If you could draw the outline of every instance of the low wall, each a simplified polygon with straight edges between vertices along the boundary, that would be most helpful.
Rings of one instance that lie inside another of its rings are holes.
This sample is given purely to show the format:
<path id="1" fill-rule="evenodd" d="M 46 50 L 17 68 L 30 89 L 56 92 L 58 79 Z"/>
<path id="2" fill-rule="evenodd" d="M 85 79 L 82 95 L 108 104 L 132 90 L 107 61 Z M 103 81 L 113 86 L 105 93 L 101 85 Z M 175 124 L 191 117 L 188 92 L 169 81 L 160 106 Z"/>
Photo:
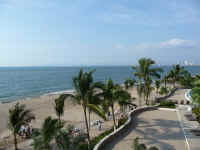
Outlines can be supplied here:
<path id="1" fill-rule="evenodd" d="M 185 93 L 185 98 L 186 100 L 191 102 L 192 100 L 192 98 L 190 94 L 189 94 L 191 91 L 191 89 L 187 89 L 189 90 Z"/>
<path id="2" fill-rule="evenodd" d="M 95 146 L 93 150 L 103 150 L 105 145 L 109 143 L 113 140 L 118 136 L 119 136 L 123 133 L 126 132 L 127 128 L 128 130 L 131 124 L 133 115 L 135 115 L 142 112 L 152 109 L 156 108 L 158 106 L 144 106 L 146 107 L 138 108 L 136 109 L 130 112 L 129 112 L 128 116 L 128 120 L 126 121 L 124 125 L 123 125 L 119 128 L 114 131 L 110 134 L 105 137 Z"/>
<path id="3" fill-rule="evenodd" d="M 161 97 L 156 98 L 156 102 L 161 102 L 161 101 L 166 99 L 172 96 L 176 91 L 177 90 L 179 89 L 177 88 L 176 88 L 172 90 L 168 95 Z"/>

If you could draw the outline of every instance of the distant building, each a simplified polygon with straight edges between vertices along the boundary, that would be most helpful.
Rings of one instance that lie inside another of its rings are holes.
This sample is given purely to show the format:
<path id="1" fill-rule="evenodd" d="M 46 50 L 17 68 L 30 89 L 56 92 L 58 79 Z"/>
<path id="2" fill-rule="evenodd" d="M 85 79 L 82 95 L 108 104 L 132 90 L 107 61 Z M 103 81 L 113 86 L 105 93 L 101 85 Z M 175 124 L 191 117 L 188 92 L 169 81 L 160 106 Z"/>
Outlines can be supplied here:
<path id="1" fill-rule="evenodd" d="M 193 63 L 187 60 L 184 61 L 184 66 L 192 66 L 193 64 Z"/>

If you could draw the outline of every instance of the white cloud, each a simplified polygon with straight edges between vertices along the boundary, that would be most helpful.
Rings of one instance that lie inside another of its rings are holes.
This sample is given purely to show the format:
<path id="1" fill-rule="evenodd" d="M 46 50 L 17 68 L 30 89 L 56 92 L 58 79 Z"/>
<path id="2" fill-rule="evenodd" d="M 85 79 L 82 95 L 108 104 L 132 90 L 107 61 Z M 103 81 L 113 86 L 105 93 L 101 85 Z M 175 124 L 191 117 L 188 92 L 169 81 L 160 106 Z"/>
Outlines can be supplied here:
<path id="1" fill-rule="evenodd" d="M 156 49 L 177 48 L 183 48 L 194 47 L 198 46 L 197 42 L 189 40 L 185 40 L 180 38 L 171 38 L 173 39 L 169 39 L 169 40 L 156 43 L 141 43 L 135 46 L 136 49 L 151 49 L 155 48 Z"/>
<path id="2" fill-rule="evenodd" d="M 181 39 L 177 38 L 174 38 L 167 41 L 163 42 L 162 42 L 159 44 L 161 48 L 165 48 L 180 47 L 194 47 L 196 44 L 194 41 Z"/>

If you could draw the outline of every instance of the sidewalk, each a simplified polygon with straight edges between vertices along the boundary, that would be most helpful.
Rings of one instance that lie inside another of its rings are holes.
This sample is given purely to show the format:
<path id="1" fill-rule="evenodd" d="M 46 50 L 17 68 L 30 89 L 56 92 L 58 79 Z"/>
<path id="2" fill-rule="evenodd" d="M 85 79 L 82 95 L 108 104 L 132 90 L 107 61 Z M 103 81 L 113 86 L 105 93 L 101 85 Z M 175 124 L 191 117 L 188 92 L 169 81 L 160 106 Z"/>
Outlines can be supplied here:
<path id="1" fill-rule="evenodd" d="M 187 110 L 188 106 L 186 105 L 179 105 L 179 107 L 177 109 L 177 114 L 179 118 L 180 123 L 184 131 L 185 137 L 187 138 L 188 150 L 200 150 L 200 136 L 198 136 L 194 135 L 191 131 L 191 129 L 196 129 L 198 127 L 200 129 L 199 123 L 196 121 L 190 121 L 184 116 L 189 113 Z"/>

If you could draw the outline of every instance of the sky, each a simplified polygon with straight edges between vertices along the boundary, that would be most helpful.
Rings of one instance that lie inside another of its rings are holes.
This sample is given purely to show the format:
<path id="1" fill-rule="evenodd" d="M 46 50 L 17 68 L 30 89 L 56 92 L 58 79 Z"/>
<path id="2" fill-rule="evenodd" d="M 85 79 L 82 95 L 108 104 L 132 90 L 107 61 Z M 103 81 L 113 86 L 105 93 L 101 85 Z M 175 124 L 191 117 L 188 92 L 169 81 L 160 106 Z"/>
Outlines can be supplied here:
<path id="1" fill-rule="evenodd" d="M 159 64 L 175 64 L 187 60 L 200 65 L 200 0 L 0 0 L 0 66 L 74 66 L 107 65 L 132 65 L 136 64 L 139 58 L 146 57 L 154 59 Z"/>

